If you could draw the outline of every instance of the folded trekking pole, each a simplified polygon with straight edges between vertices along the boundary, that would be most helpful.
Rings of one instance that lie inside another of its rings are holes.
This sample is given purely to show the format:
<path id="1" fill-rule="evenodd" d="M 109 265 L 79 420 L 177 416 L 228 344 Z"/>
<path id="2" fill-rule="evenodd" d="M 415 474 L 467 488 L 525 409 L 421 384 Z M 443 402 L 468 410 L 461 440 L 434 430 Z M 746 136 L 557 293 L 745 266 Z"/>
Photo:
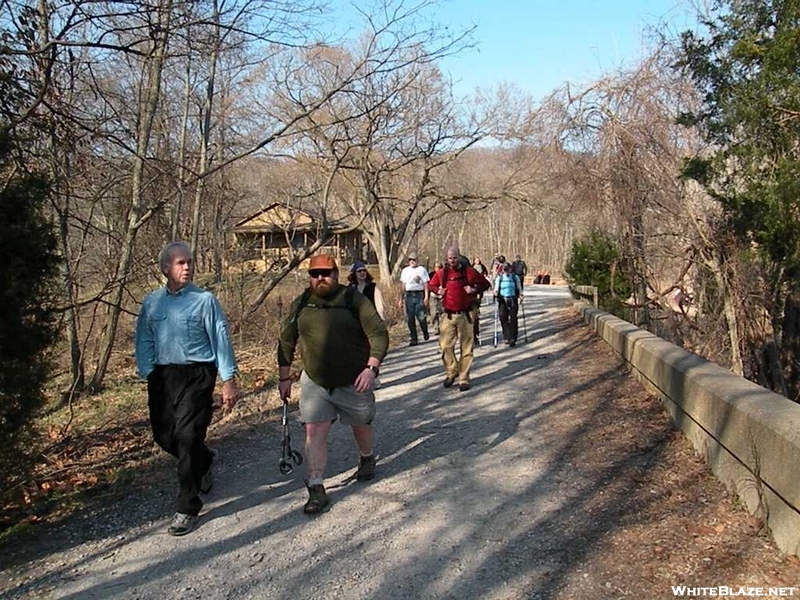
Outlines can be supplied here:
<path id="1" fill-rule="evenodd" d="M 292 460 L 297 466 L 303 463 L 303 457 L 299 452 L 291 449 L 291 444 L 288 421 L 288 403 L 284 398 L 283 403 L 282 426 L 282 440 L 281 444 L 282 454 L 279 464 L 279 471 L 285 475 L 293 473 L 293 468 L 289 461 Z"/>

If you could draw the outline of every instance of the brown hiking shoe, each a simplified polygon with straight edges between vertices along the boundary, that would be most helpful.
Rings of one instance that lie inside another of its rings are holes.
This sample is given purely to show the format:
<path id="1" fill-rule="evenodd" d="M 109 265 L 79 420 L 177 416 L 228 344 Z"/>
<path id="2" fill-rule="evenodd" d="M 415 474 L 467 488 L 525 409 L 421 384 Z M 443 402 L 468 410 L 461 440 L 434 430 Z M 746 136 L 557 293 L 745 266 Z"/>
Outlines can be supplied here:
<path id="1" fill-rule="evenodd" d="M 317 485 L 308 486 L 309 499 L 305 504 L 303 510 L 305 514 L 316 514 L 322 511 L 330 503 L 324 487 L 321 483 Z"/>
<path id="2" fill-rule="evenodd" d="M 359 481 L 368 481 L 373 479 L 375 475 L 376 459 L 373 453 L 369 456 L 361 456 L 356 474 L 356 479 Z"/>

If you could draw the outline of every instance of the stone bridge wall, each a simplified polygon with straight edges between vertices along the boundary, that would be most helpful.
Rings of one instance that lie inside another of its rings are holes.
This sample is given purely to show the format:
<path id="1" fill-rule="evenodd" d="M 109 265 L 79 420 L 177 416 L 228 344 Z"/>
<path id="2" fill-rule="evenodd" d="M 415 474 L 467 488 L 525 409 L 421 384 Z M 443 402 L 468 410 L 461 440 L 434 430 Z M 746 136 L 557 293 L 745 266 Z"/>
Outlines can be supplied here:
<path id="1" fill-rule="evenodd" d="M 765 520 L 778 546 L 786 552 L 800 557 L 800 405 L 765 389 L 623 320 L 581 302 L 580 309 L 586 322 L 629 363 L 632 373 L 650 390 L 660 398 L 676 423 L 706 460 L 717 477 L 736 492 L 751 512 Z"/>

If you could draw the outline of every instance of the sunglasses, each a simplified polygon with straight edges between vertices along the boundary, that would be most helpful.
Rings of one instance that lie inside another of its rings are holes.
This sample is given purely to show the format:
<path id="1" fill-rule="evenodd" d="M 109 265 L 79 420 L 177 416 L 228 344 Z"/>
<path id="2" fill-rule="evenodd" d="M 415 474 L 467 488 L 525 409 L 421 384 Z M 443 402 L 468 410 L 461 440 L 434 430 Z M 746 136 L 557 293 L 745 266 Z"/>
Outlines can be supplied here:
<path id="1" fill-rule="evenodd" d="M 368 271 L 365 269 L 358 269 L 357 268 L 356 273 L 365 273 Z"/>
<path id="2" fill-rule="evenodd" d="M 313 279 L 326 278 L 330 277 L 332 273 L 332 269 L 314 269 L 308 271 L 309 276 Z"/>

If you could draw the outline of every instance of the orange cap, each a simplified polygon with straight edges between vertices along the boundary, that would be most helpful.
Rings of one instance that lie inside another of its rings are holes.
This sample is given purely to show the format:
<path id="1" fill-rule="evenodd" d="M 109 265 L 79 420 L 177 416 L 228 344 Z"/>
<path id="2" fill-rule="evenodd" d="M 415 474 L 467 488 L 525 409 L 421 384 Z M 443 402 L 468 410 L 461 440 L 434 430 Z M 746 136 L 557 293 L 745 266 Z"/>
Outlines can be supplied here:
<path id="1" fill-rule="evenodd" d="M 313 256 L 310 260 L 309 266 L 309 270 L 316 269 L 329 269 L 338 270 L 337 264 L 332 256 L 326 254 L 322 254 Z"/>

